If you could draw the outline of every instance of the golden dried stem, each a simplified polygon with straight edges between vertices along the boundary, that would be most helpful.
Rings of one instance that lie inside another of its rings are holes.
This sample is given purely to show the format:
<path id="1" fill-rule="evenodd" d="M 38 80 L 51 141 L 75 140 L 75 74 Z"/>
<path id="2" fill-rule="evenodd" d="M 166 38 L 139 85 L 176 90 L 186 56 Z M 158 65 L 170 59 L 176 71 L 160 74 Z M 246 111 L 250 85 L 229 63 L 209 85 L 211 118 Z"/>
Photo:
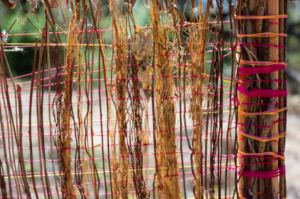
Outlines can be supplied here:
<path id="1" fill-rule="evenodd" d="M 191 66 L 189 70 L 190 76 L 191 76 L 190 80 L 191 90 L 192 93 L 199 93 L 191 96 L 190 108 L 190 112 L 191 118 L 195 127 L 193 133 L 193 147 L 195 155 L 194 156 L 194 160 L 196 168 L 195 190 L 195 198 L 199 199 L 203 198 L 203 188 L 202 183 L 203 167 L 202 160 L 203 162 L 202 147 L 202 133 L 203 129 L 202 125 L 203 111 L 203 103 L 205 99 L 204 94 L 199 94 L 205 92 L 202 75 L 204 71 L 205 59 L 205 54 L 200 53 L 200 54 L 191 55 Z M 190 39 L 189 44 L 190 52 L 204 52 L 206 45 L 206 30 L 208 19 L 208 15 L 206 15 L 203 20 L 200 18 L 201 24 L 200 22 L 197 29 L 191 29 L 189 37 Z M 202 5 L 200 2 L 199 6 L 199 10 L 202 11 Z"/>
<path id="2" fill-rule="evenodd" d="M 169 78 L 163 78 L 173 75 L 172 66 L 172 59 L 167 56 L 157 56 L 157 65 L 156 69 L 157 79 L 155 90 L 157 102 L 156 106 L 157 120 L 157 130 L 156 135 L 157 143 L 156 150 L 158 165 L 162 165 L 158 169 L 158 173 L 156 173 L 158 190 L 158 197 L 168 199 L 177 199 L 181 198 L 181 194 L 179 178 L 178 158 L 176 152 L 177 151 L 176 144 L 175 119 L 176 118 L 175 111 L 175 103 L 173 98 L 174 96 L 174 90 L 175 84 L 173 79 Z M 155 38 L 155 52 L 159 55 L 168 55 L 170 50 L 168 46 L 168 29 L 161 24 L 159 6 L 157 1 L 151 1 L 151 18 L 153 26 L 153 38 Z"/>

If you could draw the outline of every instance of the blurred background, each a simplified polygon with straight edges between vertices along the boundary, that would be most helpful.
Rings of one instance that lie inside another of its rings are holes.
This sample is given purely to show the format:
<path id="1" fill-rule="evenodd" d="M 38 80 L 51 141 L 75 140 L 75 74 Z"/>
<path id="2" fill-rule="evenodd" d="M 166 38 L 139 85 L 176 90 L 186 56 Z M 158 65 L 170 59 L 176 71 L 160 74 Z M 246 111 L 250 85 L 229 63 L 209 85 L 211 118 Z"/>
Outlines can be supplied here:
<path id="1" fill-rule="evenodd" d="M 288 0 L 288 17 L 287 30 L 288 36 L 286 40 L 286 56 L 287 66 L 286 71 L 288 94 L 288 108 L 287 131 L 286 157 L 287 173 L 287 186 L 288 198 L 300 198 L 300 169 L 297 167 L 300 162 L 300 153 L 298 147 L 300 143 L 300 134 L 298 130 L 300 129 L 300 45 L 300 2 L 298 1 L 292 3 Z M 25 33 L 35 33 L 42 30 L 45 23 L 43 15 L 44 9 L 42 5 L 36 10 L 36 15 L 31 14 L 29 18 L 32 24 L 28 21 L 22 27 L 21 24 L 30 8 L 30 3 L 25 0 L 16 1 L 17 7 L 12 10 L 8 9 L 4 4 L 0 3 L 0 23 L 2 34 L 5 34 L 17 18 L 16 23 L 10 31 L 9 34 Z M 7 57 L 14 77 L 32 72 L 33 48 L 23 48 L 23 51 L 13 50 L 17 52 L 7 52 Z M 137 25 L 142 26 L 151 23 L 146 10 L 143 0 L 137 0 L 133 10 Z M 41 37 L 36 35 L 29 36 L 13 36 L 5 38 L 7 43 L 34 43 L 35 37 Z M 102 4 L 103 21 L 102 28 L 109 28 L 111 24 L 109 17 L 109 10 L 106 0 L 101 0 Z M 68 29 L 64 25 L 63 21 L 56 21 L 64 30 Z M 228 8 L 225 8 L 223 13 L 228 21 Z M 61 14 L 59 10 L 53 9 L 54 14 L 60 15 Z M 177 0 L 182 6 L 185 0 Z M 189 20 L 189 12 L 186 12 L 186 19 Z M 107 38 L 107 43 L 111 43 L 109 35 Z M 213 19 L 214 13 L 212 10 L 211 16 Z M 188 5 L 186 10 L 190 10 Z M 70 12 L 65 14 L 70 16 Z M 22 9 L 19 8 L 21 4 Z M 229 66 L 229 59 L 228 61 L 228 68 Z M 57 18 L 62 19 L 62 17 Z"/>

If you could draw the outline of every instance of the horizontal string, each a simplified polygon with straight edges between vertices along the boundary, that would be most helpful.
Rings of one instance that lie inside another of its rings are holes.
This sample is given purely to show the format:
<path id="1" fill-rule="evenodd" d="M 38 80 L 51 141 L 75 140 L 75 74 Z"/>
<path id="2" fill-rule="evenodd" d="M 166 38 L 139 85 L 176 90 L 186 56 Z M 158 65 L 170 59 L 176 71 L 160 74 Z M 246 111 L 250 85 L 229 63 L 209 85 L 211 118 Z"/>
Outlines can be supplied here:
<path id="1" fill-rule="evenodd" d="M 272 115 L 277 113 L 282 112 L 287 110 L 287 107 L 281 109 L 277 109 L 271 110 L 260 112 L 250 113 L 244 112 L 240 110 L 238 110 L 238 114 L 239 113 L 242 115 L 248 116 L 263 115 Z"/>
<path id="2" fill-rule="evenodd" d="M 248 43 L 237 43 L 238 47 L 240 48 L 244 48 L 252 46 L 255 47 L 273 47 L 286 49 L 286 47 L 281 45 L 269 44 L 264 44 Z"/>
<path id="3" fill-rule="evenodd" d="M 266 33 L 262 33 L 246 34 L 237 34 L 237 37 L 241 38 L 244 37 L 269 37 L 276 36 L 287 37 L 287 34 L 283 33 L 278 33 L 264 32 Z"/>
<path id="4" fill-rule="evenodd" d="M 248 134 L 244 132 L 240 129 L 238 129 L 238 132 L 242 135 L 249 138 L 262 142 L 266 142 L 282 138 L 286 137 L 286 132 L 281 133 L 277 135 L 272 136 L 267 138 L 264 138 Z"/>
<path id="5" fill-rule="evenodd" d="M 285 175 L 285 167 L 281 167 L 276 169 L 268 171 L 238 171 L 238 175 L 240 175 L 244 177 L 253 178 L 259 178 L 270 179 L 284 175 Z"/>
<path id="6" fill-rule="evenodd" d="M 280 60 L 270 61 L 251 61 L 247 60 L 239 59 L 239 62 L 243 64 L 253 65 L 264 66 L 268 66 L 273 65 L 278 63 L 281 64 L 286 64 L 283 62 L 279 62 L 281 63 L 277 62 Z"/>
<path id="7" fill-rule="evenodd" d="M 274 125 L 280 122 L 286 121 L 284 120 L 288 117 L 285 117 L 281 120 L 279 120 L 272 122 L 272 124 L 268 126 L 263 126 L 255 123 L 247 124 L 242 124 L 238 123 L 239 126 L 252 126 L 253 125 L 259 128 L 270 128 Z"/>
<path id="8" fill-rule="evenodd" d="M 285 68 L 286 66 L 286 64 L 282 64 L 278 63 L 279 64 L 274 64 L 269 66 L 257 67 L 239 67 L 239 76 L 242 76 L 256 74 L 261 74 L 270 73 L 272 72 L 281 70 Z"/>
<path id="9" fill-rule="evenodd" d="M 281 80 L 275 79 L 273 80 L 238 80 L 239 83 L 254 82 L 279 82 L 286 83 L 286 81 L 285 80 Z"/>
<path id="10" fill-rule="evenodd" d="M 277 157 L 281 159 L 285 160 L 285 157 L 281 155 L 277 154 L 273 152 L 257 153 L 246 153 L 239 150 L 238 149 L 238 154 L 242 155 L 241 156 L 241 157 L 254 156 L 256 157 L 261 156 L 265 156 L 267 155 Z"/>
<path id="11" fill-rule="evenodd" d="M 244 94 L 248 97 L 253 97 L 268 98 L 285 97 L 287 96 L 287 90 L 279 90 L 263 89 L 259 89 L 243 86 L 238 86 L 238 91 Z"/>
<path id="12" fill-rule="evenodd" d="M 249 15 L 235 15 L 235 19 L 238 20 L 248 19 L 250 20 L 257 19 L 255 20 L 270 19 L 277 19 L 288 18 L 288 15 L 265 15 L 261 16 Z"/>

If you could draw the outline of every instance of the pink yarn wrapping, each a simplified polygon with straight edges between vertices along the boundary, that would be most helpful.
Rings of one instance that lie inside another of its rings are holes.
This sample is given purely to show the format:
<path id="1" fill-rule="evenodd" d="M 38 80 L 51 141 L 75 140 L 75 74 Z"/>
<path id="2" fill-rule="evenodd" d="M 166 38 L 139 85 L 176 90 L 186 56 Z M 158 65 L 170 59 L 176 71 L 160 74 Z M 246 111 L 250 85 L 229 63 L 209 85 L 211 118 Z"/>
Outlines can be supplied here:
<path id="1" fill-rule="evenodd" d="M 247 87 L 243 86 L 238 86 L 238 91 L 244 94 L 249 97 L 259 97 L 263 98 L 274 97 L 286 97 L 287 95 L 287 90 L 279 90 L 261 89 L 257 89 L 253 88 L 249 89 Z"/>
<path id="2" fill-rule="evenodd" d="M 255 74 L 259 74 L 268 73 L 284 69 L 286 66 L 286 64 L 284 63 L 279 63 L 272 65 L 268 66 L 258 67 L 240 67 L 239 70 L 239 76 L 250 75 Z"/>
<path id="3" fill-rule="evenodd" d="M 284 166 L 270 171 L 238 171 L 238 174 L 243 176 L 245 177 L 258 178 L 271 179 L 276 177 L 281 176 L 285 174 L 285 168 Z"/>

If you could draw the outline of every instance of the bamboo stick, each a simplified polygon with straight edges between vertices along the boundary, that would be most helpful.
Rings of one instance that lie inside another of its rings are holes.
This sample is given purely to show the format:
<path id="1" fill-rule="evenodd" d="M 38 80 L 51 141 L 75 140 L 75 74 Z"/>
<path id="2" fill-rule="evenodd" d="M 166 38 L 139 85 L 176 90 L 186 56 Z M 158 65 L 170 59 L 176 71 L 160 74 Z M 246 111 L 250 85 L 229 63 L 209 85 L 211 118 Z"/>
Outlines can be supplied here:
<path id="1" fill-rule="evenodd" d="M 284 174 L 284 175 L 280 176 L 279 185 L 279 197 L 282 198 L 286 198 L 286 175 Z M 279 133 L 285 132 L 286 128 L 284 121 L 284 112 L 280 112 L 282 113 L 279 113 L 279 120 L 282 122 L 279 122 L 279 127 L 278 129 Z M 288 14 L 286 12 L 287 4 L 287 0 L 280 0 L 279 5 L 279 13 L 280 15 L 284 14 Z M 280 19 L 279 22 L 279 32 L 283 33 L 286 32 L 286 19 Z M 285 49 L 280 47 L 279 52 L 279 61 L 284 63 L 285 59 Z M 285 147 L 285 138 L 281 138 L 279 141 L 279 151 L 284 151 Z M 280 97 L 279 100 L 280 104 L 279 105 L 279 109 L 283 109 L 285 105 L 284 102 L 285 101 L 284 97 Z M 284 68 L 283 70 L 279 71 L 279 80 L 283 81 L 285 78 L 285 73 Z M 282 36 L 279 39 L 279 45 L 281 46 L 285 46 L 285 40 Z M 286 84 L 282 82 L 280 83 L 279 84 L 279 89 L 282 90 L 286 89 L 285 85 Z M 279 167 L 284 167 L 285 165 L 285 160 L 280 159 L 282 160 L 279 160 Z"/>
<path id="2" fill-rule="evenodd" d="M 240 28 L 239 32 L 244 31 L 245 31 L 245 33 L 249 34 L 253 33 L 252 24 L 251 20 L 246 20 L 245 23 L 244 27 L 240 27 Z M 238 143 L 239 151 L 245 151 L 245 142 L 243 138 L 243 136 L 238 136 Z M 257 0 L 253 0 L 249 2 L 249 9 L 247 14 L 249 15 L 254 11 L 255 7 L 257 4 Z M 238 191 L 241 192 L 245 187 L 245 179 L 241 176 L 239 180 Z M 238 92 L 238 98 L 239 102 L 244 103 L 245 103 L 247 99 L 246 95 L 240 92 Z M 243 115 L 239 114 L 238 117 L 238 124 L 242 124 L 246 124 L 247 117 Z M 241 158 L 237 158 L 238 165 L 240 165 L 238 168 L 238 172 L 244 170 L 244 167 L 240 166 L 244 164 L 244 158 L 239 157 Z M 243 7 L 246 2 L 242 0 L 238 2 L 239 15 L 240 15 L 244 14 L 242 13 Z M 240 111 L 247 112 L 248 106 L 246 105 L 239 105 L 238 111 L 239 110 Z M 240 58 L 242 58 L 241 51 L 241 49 L 238 49 L 237 54 L 236 54 L 238 62 L 239 62 Z M 247 43 L 254 43 L 254 39 L 250 37 L 246 39 L 248 40 L 243 42 Z M 241 125 L 240 128 L 243 132 L 246 132 L 246 127 L 245 125 Z M 247 80 L 250 78 L 247 76 L 242 76 L 241 75 L 240 80 Z M 241 86 L 248 86 L 248 82 L 244 82 L 239 84 Z M 251 49 L 249 49 L 253 54 L 254 50 L 253 47 L 248 47 Z M 246 27 L 246 30 L 241 30 L 241 29 Z"/>
<path id="3" fill-rule="evenodd" d="M 279 13 L 279 0 L 268 0 L 268 14 L 271 15 L 278 15 Z M 279 59 L 279 48 L 277 47 L 270 47 L 269 56 L 270 61 L 274 61 Z M 279 24 L 279 19 L 270 19 L 271 24 L 270 22 L 269 28 L 270 32 L 275 33 L 279 33 L 279 27 L 278 22 Z M 277 122 L 279 117 L 278 113 L 277 113 L 273 115 L 273 117 L 272 122 L 276 122 L 275 123 L 271 128 L 271 135 L 274 136 L 278 135 L 278 124 Z M 276 140 L 272 142 L 272 150 L 274 153 L 278 153 L 278 139 L 276 139 Z M 278 193 L 278 177 L 276 177 L 272 179 L 275 190 L 275 193 Z M 279 40 L 280 39 L 271 37 L 270 40 L 270 44 L 273 45 L 279 45 Z M 273 165 L 273 170 L 278 168 L 278 161 L 274 161 L 272 165 Z M 276 71 L 272 74 L 274 74 L 274 79 L 278 79 L 278 71 Z M 276 88 L 277 90 L 278 88 L 278 82 L 275 82 Z M 278 102 L 278 98 L 276 98 L 276 102 Z M 279 106 L 275 107 L 278 108 L 278 107 Z"/>

